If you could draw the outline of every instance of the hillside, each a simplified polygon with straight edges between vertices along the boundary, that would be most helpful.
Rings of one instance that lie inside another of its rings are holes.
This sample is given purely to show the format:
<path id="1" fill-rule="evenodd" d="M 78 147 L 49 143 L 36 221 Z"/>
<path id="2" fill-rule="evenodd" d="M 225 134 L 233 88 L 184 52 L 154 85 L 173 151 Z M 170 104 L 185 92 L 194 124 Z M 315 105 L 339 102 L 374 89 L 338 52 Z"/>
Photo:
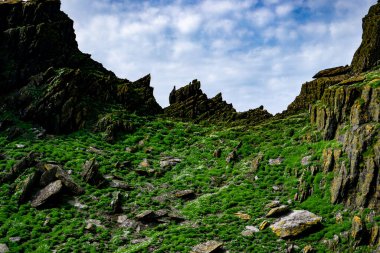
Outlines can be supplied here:
<path id="1" fill-rule="evenodd" d="M 302 86 L 301 92 L 283 113 L 272 116 L 262 107 L 239 113 L 219 95 L 208 99 L 197 79 L 167 95 L 171 105 L 163 110 L 155 101 L 149 75 L 134 82 L 119 78 L 78 49 L 71 19 L 60 10 L 60 0 L 0 1 L 0 98 L 0 252 L 253 252 L 380 252 L 380 142 L 379 138 L 380 90 L 380 29 L 380 3 L 373 6 L 363 21 L 363 40 L 350 65 L 322 70 Z"/>

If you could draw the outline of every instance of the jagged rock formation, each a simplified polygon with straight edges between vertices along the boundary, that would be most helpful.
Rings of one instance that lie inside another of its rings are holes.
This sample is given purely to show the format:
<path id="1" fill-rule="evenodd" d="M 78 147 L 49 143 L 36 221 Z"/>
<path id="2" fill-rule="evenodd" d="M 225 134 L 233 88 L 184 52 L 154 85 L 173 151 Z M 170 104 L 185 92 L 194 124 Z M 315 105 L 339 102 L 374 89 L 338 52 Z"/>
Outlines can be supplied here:
<path id="1" fill-rule="evenodd" d="M 178 90 L 174 87 L 169 97 L 170 106 L 164 109 L 165 114 L 172 117 L 185 119 L 189 120 L 193 120 L 197 122 L 206 121 L 217 122 L 221 121 L 236 124 L 255 124 L 272 117 L 273 116 L 262 107 L 240 113 L 235 110 L 232 105 L 223 100 L 221 93 L 210 99 L 203 92 L 201 89 L 201 83 L 197 80 L 193 80 L 192 82 Z"/>
<path id="2" fill-rule="evenodd" d="M 322 132 L 325 139 L 330 140 L 335 138 L 343 143 L 343 152 L 348 156 L 349 160 L 339 159 L 341 156 L 341 152 L 325 152 L 325 171 L 334 171 L 334 177 L 331 188 L 331 201 L 334 203 L 343 202 L 349 206 L 358 207 L 366 206 L 379 209 L 380 187 L 380 176 L 379 172 L 380 158 L 379 121 L 380 104 L 379 99 L 380 91 L 380 87 L 372 87 L 370 83 L 362 86 L 355 85 L 347 86 L 342 85 L 331 87 L 326 90 L 320 102 L 313 106 L 311 112 L 311 120 Z"/>
<path id="3" fill-rule="evenodd" d="M 356 52 L 351 63 L 352 69 L 354 73 L 358 73 L 369 70 L 374 67 L 380 64 L 380 50 L 379 52 L 380 44 L 380 6 L 379 2 L 370 8 L 369 12 L 363 19 L 363 29 L 362 42 L 360 46 Z"/>
<path id="4" fill-rule="evenodd" d="M 84 126 L 90 116 L 96 115 L 110 103 L 118 103 L 130 111 L 145 114 L 155 114 L 160 112 L 161 108 L 154 99 L 153 90 L 150 86 L 150 75 L 135 82 L 118 78 L 99 63 L 92 60 L 89 55 L 80 52 L 75 38 L 72 20 L 60 10 L 60 0 L 32 0 L 25 2 L 16 0 L 0 2 L 0 96 L 6 105 L 13 105 L 23 119 L 31 120 L 40 124 L 50 132 L 59 133 L 71 132 Z"/>

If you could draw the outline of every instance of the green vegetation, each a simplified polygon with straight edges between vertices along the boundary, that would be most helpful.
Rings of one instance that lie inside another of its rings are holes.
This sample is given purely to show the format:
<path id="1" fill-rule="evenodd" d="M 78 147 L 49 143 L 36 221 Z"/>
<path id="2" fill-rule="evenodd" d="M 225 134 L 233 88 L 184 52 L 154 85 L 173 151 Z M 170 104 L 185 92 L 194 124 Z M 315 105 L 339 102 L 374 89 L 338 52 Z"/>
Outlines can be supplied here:
<path id="1" fill-rule="evenodd" d="M 247 237 L 240 235 L 246 225 L 259 226 L 268 210 L 265 205 L 276 198 L 293 209 L 306 209 L 323 217 L 323 226 L 321 230 L 308 236 L 291 241 L 301 248 L 309 244 L 320 252 L 327 252 L 327 246 L 322 241 L 342 232 L 350 230 L 352 214 L 342 206 L 330 204 L 328 187 L 332 177 L 322 174 L 321 170 L 314 176 L 307 173 L 307 166 L 301 164 L 302 157 L 311 156 L 310 164 L 320 168 L 322 152 L 325 148 L 340 146 L 336 141 L 323 141 L 318 131 L 310 125 L 307 113 L 283 119 L 270 121 L 254 127 L 229 127 L 221 125 L 206 126 L 173 121 L 165 118 L 151 119 L 134 116 L 115 116 L 116 120 L 127 118 L 130 125 L 140 125 L 134 132 L 120 133 L 113 144 L 105 142 L 103 134 L 85 130 L 62 136 L 48 136 L 43 139 L 36 139 L 31 125 L 17 122 L 18 127 L 23 129 L 24 135 L 10 142 L 4 132 L 0 135 L 0 152 L 7 158 L 0 160 L 0 172 L 6 172 L 21 158 L 30 151 L 43 153 L 42 162 L 54 161 L 73 171 L 72 177 L 87 191 L 77 199 L 85 207 L 80 209 L 69 203 L 70 197 L 65 197 L 54 207 L 38 210 L 31 207 L 29 203 L 17 206 L 17 193 L 21 183 L 31 171 L 26 172 L 13 183 L 0 185 L 0 243 L 7 243 L 12 252 L 93 252 L 189 252 L 194 245 L 209 240 L 218 240 L 224 242 L 224 248 L 232 252 L 283 252 L 287 246 L 286 240 L 279 240 L 269 228 Z M 123 191 L 123 213 L 131 219 L 144 210 L 176 209 L 186 220 L 181 223 L 171 222 L 141 227 L 141 232 L 135 229 L 118 227 L 116 215 L 112 214 L 110 205 L 112 194 L 116 189 L 106 187 L 99 189 L 84 183 L 80 176 L 84 162 L 94 157 L 100 164 L 100 170 L 103 174 L 116 176 L 133 187 L 131 191 Z M 305 180 L 314 187 L 314 194 L 302 203 L 292 200 L 298 188 L 298 179 L 303 172 Z M 194 190 L 198 198 L 188 201 L 173 197 L 171 193 L 187 189 Z M 181 162 L 169 169 L 160 167 L 160 159 L 165 156 L 180 158 Z M 238 160 L 228 164 L 225 159 L 241 140 L 242 146 L 237 150 Z M 93 229 L 86 229 L 88 219 L 100 220 L 102 225 Z M 260 152 L 264 156 L 256 171 L 252 168 L 251 163 Z M 154 173 L 142 177 L 134 170 L 139 167 L 143 170 L 153 169 Z M 251 220 L 244 220 L 234 216 L 237 211 L 251 216 Z M 283 162 L 278 165 L 269 165 L 268 160 L 283 157 Z M 335 215 L 339 212 L 343 214 L 343 222 L 336 224 Z M 222 150 L 220 158 L 214 157 L 213 152 L 218 148 Z M 148 169 L 139 165 L 145 158 L 150 165 Z M 10 237 L 20 237 L 21 242 L 10 242 Z M 130 164 L 123 169 L 116 165 L 124 162 Z M 100 153 L 91 152 L 90 146 L 96 148 Z M 16 148 L 16 144 L 24 144 L 25 148 Z M 358 248 L 358 252 L 367 252 L 365 248 Z M 114 118 L 108 115 L 105 122 Z M 350 247 L 345 243 L 341 248 Z M 12 115 L 1 115 L 8 118 Z"/>

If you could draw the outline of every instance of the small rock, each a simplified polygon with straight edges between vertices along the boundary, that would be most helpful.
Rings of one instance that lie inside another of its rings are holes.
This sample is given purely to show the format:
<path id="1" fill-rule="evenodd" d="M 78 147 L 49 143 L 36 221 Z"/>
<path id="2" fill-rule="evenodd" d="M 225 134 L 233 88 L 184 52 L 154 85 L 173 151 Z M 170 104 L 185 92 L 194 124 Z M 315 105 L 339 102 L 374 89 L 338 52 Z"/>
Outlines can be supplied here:
<path id="1" fill-rule="evenodd" d="M 253 231 L 249 230 L 243 230 L 241 233 L 242 236 L 249 237 L 253 235 L 255 233 Z"/>
<path id="2" fill-rule="evenodd" d="M 272 217 L 277 217 L 284 214 L 289 212 L 290 210 L 288 206 L 286 205 L 282 205 L 278 207 L 276 207 L 274 208 L 269 211 L 266 215 L 267 218 Z"/>
<path id="3" fill-rule="evenodd" d="M 257 157 L 254 158 L 251 164 L 251 168 L 253 172 L 256 172 L 257 171 L 259 167 L 261 162 L 262 162 L 264 156 L 262 155 L 264 154 L 260 152 L 257 156 Z"/>
<path id="4" fill-rule="evenodd" d="M 298 236 L 310 229 L 317 226 L 321 224 L 322 217 L 316 215 L 308 211 L 304 210 L 296 210 L 283 217 L 277 220 L 274 224 L 270 226 L 273 232 L 278 236 L 282 238 L 285 238 Z"/>
<path id="5" fill-rule="evenodd" d="M 113 195 L 113 197 L 111 201 L 111 208 L 113 213 L 118 213 L 122 212 L 122 194 L 121 196 L 120 192 L 114 192 Z"/>
<path id="6" fill-rule="evenodd" d="M 145 168 L 150 167 L 150 164 L 146 158 L 145 159 L 144 158 L 142 162 L 140 162 L 139 166 Z"/>
<path id="7" fill-rule="evenodd" d="M 254 177 L 255 181 L 259 180 L 259 177 L 257 175 Z"/>
<path id="8" fill-rule="evenodd" d="M 310 163 L 311 157 L 313 156 L 306 156 L 302 158 L 301 163 L 303 166 L 309 165 Z"/>
<path id="9" fill-rule="evenodd" d="M 306 245 L 303 249 L 303 251 L 301 252 L 306 253 L 310 253 L 314 252 L 314 250 L 312 246 L 310 245 Z"/>
<path id="10" fill-rule="evenodd" d="M 275 191 L 279 191 L 280 189 L 280 187 L 278 186 L 272 186 L 272 189 Z"/>
<path id="11" fill-rule="evenodd" d="M 221 156 L 222 150 L 220 149 L 216 149 L 213 154 L 213 157 L 218 158 L 222 157 Z"/>
<path id="12" fill-rule="evenodd" d="M 335 215 L 336 223 L 342 223 L 343 221 L 343 217 L 341 213 L 339 212 Z"/>
<path id="13" fill-rule="evenodd" d="M 21 193 L 19 198 L 18 203 L 21 204 L 25 203 L 30 197 L 33 189 L 34 188 L 38 185 L 41 174 L 39 171 L 37 171 L 27 177 L 23 183 L 21 189 Z"/>
<path id="14" fill-rule="evenodd" d="M 260 231 L 257 227 L 253 226 L 246 226 L 245 229 L 253 232 L 256 233 Z"/>
<path id="15" fill-rule="evenodd" d="M 136 216 L 135 218 L 139 221 L 144 222 L 150 222 L 155 221 L 157 217 L 156 216 L 155 212 L 151 210 L 147 210 L 137 215 Z"/>
<path id="16" fill-rule="evenodd" d="M 90 146 L 87 150 L 87 152 L 88 152 L 100 155 L 104 155 L 105 153 L 104 151 L 95 147 Z"/>
<path id="17" fill-rule="evenodd" d="M 115 188 L 125 190 L 131 190 L 132 188 L 131 186 L 124 182 L 120 180 L 114 179 L 109 182 L 109 186 L 112 188 Z"/>
<path id="18" fill-rule="evenodd" d="M 234 214 L 234 215 L 239 218 L 243 220 L 250 220 L 251 218 L 251 216 L 247 214 L 239 212 L 237 213 Z"/>
<path id="19" fill-rule="evenodd" d="M 194 199 L 196 196 L 193 190 L 184 190 L 180 191 L 177 191 L 175 194 L 176 197 L 179 198 L 187 200 L 192 199 Z"/>
<path id="20" fill-rule="evenodd" d="M 279 165 L 283 162 L 283 158 L 277 157 L 279 158 L 273 159 L 269 159 L 269 165 Z"/>
<path id="21" fill-rule="evenodd" d="M 202 243 L 193 247 L 191 253 L 211 253 L 215 252 L 223 246 L 223 243 L 217 241 L 211 240 L 213 241 L 208 241 L 204 243 Z"/>
<path id="22" fill-rule="evenodd" d="M 290 244 L 287 249 L 286 252 L 289 253 L 297 252 L 299 248 L 297 245 L 291 244 Z"/>
<path id="23" fill-rule="evenodd" d="M 265 220 L 262 222 L 261 223 L 259 226 L 259 230 L 263 230 L 269 226 L 271 224 L 266 220 Z"/>
<path id="24" fill-rule="evenodd" d="M 0 253 L 5 253 L 9 252 L 9 249 L 7 245 L 2 243 L 0 243 Z"/>
<path id="25" fill-rule="evenodd" d="M 172 157 L 163 157 L 160 161 L 160 167 L 163 168 L 169 168 L 174 166 L 182 161 L 181 159 Z"/>
<path id="26" fill-rule="evenodd" d="M 21 237 L 10 237 L 9 240 L 10 241 L 16 243 L 14 242 L 18 242 L 21 241 Z"/>
<path id="27" fill-rule="evenodd" d="M 141 239 L 137 239 L 131 240 L 131 244 L 138 244 L 146 242 L 150 240 L 150 238 L 139 238 Z"/>
<path id="28" fill-rule="evenodd" d="M 134 147 L 127 147 L 126 146 L 125 151 L 129 153 L 133 153 L 136 152 L 136 148 Z"/>
<path id="29" fill-rule="evenodd" d="M 85 181 L 91 185 L 98 187 L 102 186 L 105 182 L 105 178 L 103 176 L 99 171 L 99 165 L 95 159 L 91 159 L 91 160 L 85 162 L 84 166 L 83 164 L 83 169 L 82 176 Z"/>
<path id="30" fill-rule="evenodd" d="M 96 229 L 96 227 L 105 228 L 101 223 L 101 221 L 96 219 L 89 219 L 86 221 L 86 225 L 85 229 L 87 230 L 91 230 L 92 231 Z"/>
<path id="31" fill-rule="evenodd" d="M 237 159 L 237 155 L 236 150 L 232 150 L 234 151 L 230 152 L 226 158 L 226 162 L 229 163 L 230 163 L 236 160 Z"/>
<path id="32" fill-rule="evenodd" d="M 79 202 L 78 198 L 74 198 L 70 200 L 69 199 L 68 203 L 73 206 L 79 209 L 83 209 L 87 208 L 87 205 L 83 204 Z"/>
<path id="33" fill-rule="evenodd" d="M 32 207 L 39 207 L 51 199 L 56 195 L 60 193 L 63 187 L 62 181 L 58 180 L 52 183 L 51 183 L 44 188 L 37 192 L 32 201 L 31 204 Z"/>
<path id="34" fill-rule="evenodd" d="M 20 148 L 20 149 L 25 147 L 25 145 L 23 144 L 16 144 L 16 148 Z"/>

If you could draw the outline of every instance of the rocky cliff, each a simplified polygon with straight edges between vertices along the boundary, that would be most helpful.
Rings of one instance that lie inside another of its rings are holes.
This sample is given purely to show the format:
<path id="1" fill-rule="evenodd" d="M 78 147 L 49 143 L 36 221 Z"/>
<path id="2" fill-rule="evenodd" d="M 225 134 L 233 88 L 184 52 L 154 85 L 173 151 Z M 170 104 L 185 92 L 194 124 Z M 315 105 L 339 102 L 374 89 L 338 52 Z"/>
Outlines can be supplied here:
<path id="1" fill-rule="evenodd" d="M 236 111 L 232 105 L 223 100 L 221 93 L 210 99 L 203 92 L 201 89 L 201 83 L 197 80 L 193 80 L 192 82 L 178 90 L 174 87 L 169 97 L 170 106 L 164 109 L 165 115 L 172 117 L 190 120 L 197 122 L 205 121 L 212 122 L 224 122 L 232 124 L 256 124 L 264 120 L 272 117 L 273 116 L 262 107 L 244 112 L 241 113 Z"/>
<path id="2" fill-rule="evenodd" d="M 321 71 L 314 76 L 315 80 L 303 85 L 300 94 L 284 113 L 286 115 L 309 109 L 312 123 L 320 130 L 325 140 L 336 140 L 341 143 L 342 148 L 333 150 L 327 148 L 322 156 L 324 173 L 333 173 L 333 178 L 330 190 L 332 203 L 343 203 L 353 208 L 366 207 L 378 209 L 380 205 L 380 176 L 379 172 L 380 160 L 379 122 L 380 100 L 380 72 L 376 67 L 380 58 L 380 2 L 370 8 L 368 15 L 363 20 L 363 40 L 352 61 L 351 66 L 333 68 Z"/>
<path id="3" fill-rule="evenodd" d="M 94 117 L 109 104 L 119 104 L 130 111 L 146 114 L 155 114 L 162 110 L 153 97 L 153 90 L 150 86 L 150 75 L 135 82 L 118 78 L 99 63 L 92 60 L 90 56 L 79 51 L 73 27 L 73 21 L 64 13 L 60 9 L 60 0 L 31 0 L 27 1 L 7 0 L 0 3 L 0 96 L 4 104 L 19 112 L 21 118 L 34 121 L 40 124 L 49 131 L 55 133 L 70 132 L 83 127 L 90 117 Z"/>

